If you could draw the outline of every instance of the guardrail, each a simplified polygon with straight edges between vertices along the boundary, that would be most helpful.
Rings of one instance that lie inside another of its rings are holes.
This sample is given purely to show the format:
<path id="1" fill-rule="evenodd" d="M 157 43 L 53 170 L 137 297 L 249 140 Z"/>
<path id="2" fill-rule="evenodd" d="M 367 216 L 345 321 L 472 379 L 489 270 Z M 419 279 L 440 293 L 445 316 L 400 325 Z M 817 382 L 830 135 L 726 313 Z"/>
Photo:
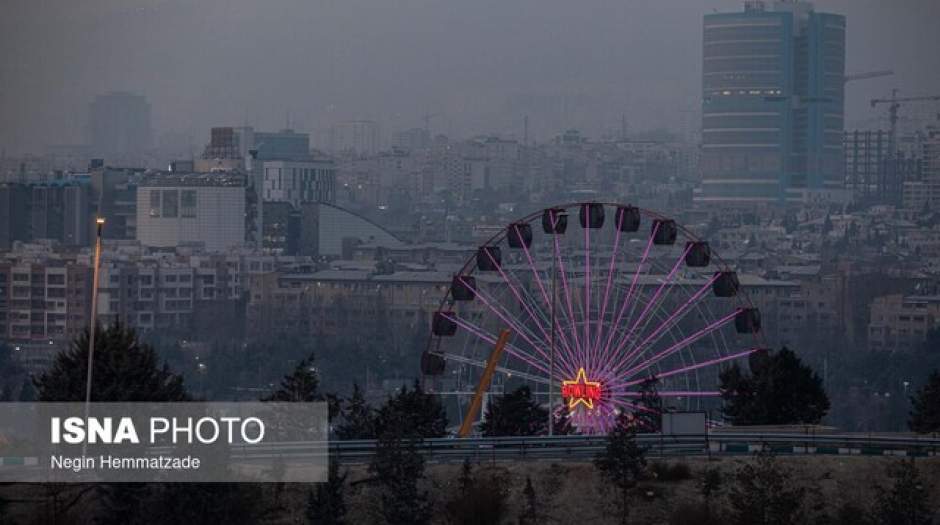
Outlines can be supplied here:
<path id="1" fill-rule="evenodd" d="M 836 434 L 824 435 L 772 433 L 736 433 L 722 432 L 698 435 L 639 434 L 636 439 L 653 456 L 691 456 L 747 454 L 765 450 L 781 454 L 940 456 L 940 438 L 934 437 Z M 461 439 L 453 438 L 425 439 L 414 443 L 415 448 L 430 460 L 440 462 L 470 460 L 589 460 L 606 446 L 605 436 L 544 436 L 540 437 L 506 437 Z M 331 458 L 346 463 L 366 462 L 374 454 L 376 443 L 373 439 L 352 441 L 335 441 L 328 444 Z"/>
<path id="2" fill-rule="evenodd" d="M 782 455 L 917 456 L 940 456 L 940 436 L 787 433 L 771 432 L 722 432 L 695 435 L 638 434 L 637 443 L 647 448 L 650 456 L 665 457 L 727 455 L 745 455 L 765 450 Z M 591 461 L 606 445 L 606 436 L 541 436 L 537 437 L 444 438 L 417 440 L 412 444 L 428 461 L 438 463 L 461 462 L 467 459 L 478 462 L 487 461 Z M 367 464 L 375 454 L 377 442 L 373 439 L 323 442 L 289 442 L 231 447 L 231 456 L 246 460 L 268 461 L 272 458 L 320 457 L 329 455 L 331 460 L 347 464 Z M 153 447 L 147 451 L 152 454 L 172 454 L 172 447 Z M 23 464 L 24 458 L 0 458 L 2 464 Z"/>

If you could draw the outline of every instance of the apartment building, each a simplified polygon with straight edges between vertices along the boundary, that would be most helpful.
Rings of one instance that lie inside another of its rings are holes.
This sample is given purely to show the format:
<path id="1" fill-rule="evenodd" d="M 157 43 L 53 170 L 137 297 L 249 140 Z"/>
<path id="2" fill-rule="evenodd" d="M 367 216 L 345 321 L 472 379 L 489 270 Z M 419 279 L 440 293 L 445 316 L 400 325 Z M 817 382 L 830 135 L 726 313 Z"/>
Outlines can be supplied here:
<path id="1" fill-rule="evenodd" d="M 925 342 L 929 331 L 940 325 L 940 296 L 909 296 L 901 294 L 893 294 L 875 298 L 870 307 L 870 322 L 868 328 L 869 349 L 876 351 L 911 351 L 919 349 Z"/>

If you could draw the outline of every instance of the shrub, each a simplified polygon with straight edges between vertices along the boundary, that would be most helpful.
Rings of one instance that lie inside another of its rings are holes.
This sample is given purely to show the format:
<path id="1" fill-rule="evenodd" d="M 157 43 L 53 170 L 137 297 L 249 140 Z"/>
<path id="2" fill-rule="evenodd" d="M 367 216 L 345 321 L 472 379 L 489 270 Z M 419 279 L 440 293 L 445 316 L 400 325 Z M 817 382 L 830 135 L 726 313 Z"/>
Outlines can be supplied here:
<path id="1" fill-rule="evenodd" d="M 682 462 L 671 463 L 661 462 L 657 462 L 650 465 L 650 471 L 657 481 L 672 482 L 682 481 L 690 479 L 692 474 L 690 466 L 686 463 Z"/>

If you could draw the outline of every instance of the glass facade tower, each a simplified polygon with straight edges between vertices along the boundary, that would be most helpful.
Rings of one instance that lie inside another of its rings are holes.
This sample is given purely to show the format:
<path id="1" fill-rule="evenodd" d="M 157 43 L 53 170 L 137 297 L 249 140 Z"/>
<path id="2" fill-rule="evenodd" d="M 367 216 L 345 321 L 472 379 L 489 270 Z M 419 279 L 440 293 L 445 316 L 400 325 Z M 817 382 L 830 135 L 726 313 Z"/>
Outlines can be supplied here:
<path id="1" fill-rule="evenodd" d="M 839 189 L 844 185 L 842 152 L 845 38 L 845 18 L 840 15 L 816 13 L 810 3 L 793 1 L 764 2 L 748 1 L 743 12 L 712 14 L 704 16 L 703 64 L 702 183 L 694 198 L 700 202 L 753 203 L 783 203 L 803 200 L 814 191 Z"/>

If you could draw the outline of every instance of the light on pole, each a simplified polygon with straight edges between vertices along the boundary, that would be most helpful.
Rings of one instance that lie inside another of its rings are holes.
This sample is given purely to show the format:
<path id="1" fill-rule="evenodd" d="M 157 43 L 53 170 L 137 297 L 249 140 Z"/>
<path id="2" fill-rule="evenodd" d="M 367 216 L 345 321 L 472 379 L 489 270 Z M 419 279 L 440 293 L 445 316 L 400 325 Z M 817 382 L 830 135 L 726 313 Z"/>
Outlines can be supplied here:
<path id="1" fill-rule="evenodd" d="M 554 382 L 556 322 L 556 273 L 555 258 L 553 253 L 552 262 L 551 297 L 550 314 L 551 333 L 550 342 L 550 361 L 549 384 L 549 399 L 548 422 L 548 435 L 553 437 L 553 430 L 554 422 L 553 418 L 554 404 Z"/>
<path id="2" fill-rule="evenodd" d="M 557 238 L 554 238 L 552 243 L 553 249 L 552 253 L 551 280 L 551 290 L 550 321 L 551 327 L 549 361 L 550 359 L 549 376 L 549 385 L 548 436 L 554 436 L 554 391 L 556 332 L 557 274 L 556 264 L 557 252 Z M 564 217 L 565 221 L 568 214 L 562 213 L 557 215 L 552 210 L 549 214 L 550 225 L 552 235 L 558 235 L 557 226 L 559 222 Z"/>
<path id="3" fill-rule="evenodd" d="M 89 325 L 89 343 L 86 382 L 85 405 L 85 420 L 87 421 L 89 414 L 91 398 L 91 391 L 93 376 L 93 359 L 95 344 L 95 337 L 97 321 L 97 310 L 99 279 L 100 261 L 102 245 L 102 231 L 106 220 L 102 217 L 96 217 L 96 241 L 94 261 L 91 307 L 91 311 Z M 85 452 L 83 444 L 83 456 Z"/>

